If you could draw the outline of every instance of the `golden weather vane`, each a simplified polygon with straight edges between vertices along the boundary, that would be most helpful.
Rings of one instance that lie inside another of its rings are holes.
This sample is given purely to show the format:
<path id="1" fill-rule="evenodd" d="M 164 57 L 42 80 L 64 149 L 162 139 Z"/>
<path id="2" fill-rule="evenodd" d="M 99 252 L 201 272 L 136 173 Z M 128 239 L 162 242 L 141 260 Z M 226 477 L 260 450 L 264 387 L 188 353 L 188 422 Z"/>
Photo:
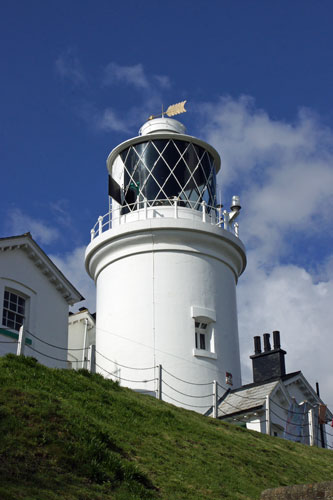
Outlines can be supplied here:
<path id="1" fill-rule="evenodd" d="M 165 112 L 163 110 L 163 105 L 162 108 L 162 113 L 157 115 L 152 115 L 147 119 L 150 120 L 156 118 L 160 116 L 164 117 L 164 115 L 166 115 L 170 117 L 179 114 L 186 112 L 185 105 L 187 101 L 185 100 L 183 101 L 169 106 Z"/>

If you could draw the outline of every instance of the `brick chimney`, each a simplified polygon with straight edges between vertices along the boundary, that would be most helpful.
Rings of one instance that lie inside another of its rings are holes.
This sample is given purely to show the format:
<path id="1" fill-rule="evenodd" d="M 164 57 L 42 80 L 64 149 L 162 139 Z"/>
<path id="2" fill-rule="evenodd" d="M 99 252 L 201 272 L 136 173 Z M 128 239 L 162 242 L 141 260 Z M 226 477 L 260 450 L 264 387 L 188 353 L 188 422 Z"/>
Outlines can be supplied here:
<path id="1" fill-rule="evenodd" d="M 273 331 L 273 349 L 271 348 L 270 341 L 270 333 L 263 333 L 264 347 L 264 352 L 261 351 L 261 340 L 260 336 L 254 336 L 254 345 L 255 353 L 251 356 L 253 369 L 253 382 L 256 383 L 264 382 L 270 379 L 283 376 L 286 372 L 285 367 L 285 359 L 286 351 L 281 349 L 280 340 L 280 331 Z"/>

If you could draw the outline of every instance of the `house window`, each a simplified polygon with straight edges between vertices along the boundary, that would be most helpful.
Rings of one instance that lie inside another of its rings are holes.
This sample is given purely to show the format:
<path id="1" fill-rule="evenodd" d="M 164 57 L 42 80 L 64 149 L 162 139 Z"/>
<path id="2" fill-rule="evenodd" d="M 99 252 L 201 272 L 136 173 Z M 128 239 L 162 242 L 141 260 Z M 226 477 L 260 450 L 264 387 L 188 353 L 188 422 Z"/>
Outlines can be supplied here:
<path id="1" fill-rule="evenodd" d="M 209 340 L 207 337 L 207 330 L 208 324 L 203 322 L 197 322 L 196 320 L 195 325 L 195 348 L 198 349 L 203 350 L 207 350 L 209 346 Z"/>
<path id="2" fill-rule="evenodd" d="M 25 311 L 26 301 L 23 297 L 11 291 L 5 290 L 4 294 L 3 311 L 2 324 L 7 327 L 14 330 L 18 331 L 23 323 L 25 315 Z"/>

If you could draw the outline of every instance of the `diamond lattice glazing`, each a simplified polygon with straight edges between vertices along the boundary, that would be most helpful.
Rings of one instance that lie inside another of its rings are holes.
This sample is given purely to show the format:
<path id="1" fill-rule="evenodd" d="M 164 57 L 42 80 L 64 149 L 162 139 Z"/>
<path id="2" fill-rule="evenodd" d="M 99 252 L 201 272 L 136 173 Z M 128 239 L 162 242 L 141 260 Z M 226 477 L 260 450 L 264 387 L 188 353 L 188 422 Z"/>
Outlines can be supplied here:
<path id="1" fill-rule="evenodd" d="M 149 206 L 168 204 L 172 204 L 173 198 L 177 197 L 180 201 L 179 205 L 200 210 L 202 201 L 206 202 L 208 206 L 216 206 L 216 173 L 213 158 L 210 153 L 197 144 L 181 140 L 171 139 L 156 139 L 130 146 L 124 150 L 120 154 L 124 168 L 123 191 L 122 196 L 123 213 L 137 208 L 144 199 L 149 200 Z"/>

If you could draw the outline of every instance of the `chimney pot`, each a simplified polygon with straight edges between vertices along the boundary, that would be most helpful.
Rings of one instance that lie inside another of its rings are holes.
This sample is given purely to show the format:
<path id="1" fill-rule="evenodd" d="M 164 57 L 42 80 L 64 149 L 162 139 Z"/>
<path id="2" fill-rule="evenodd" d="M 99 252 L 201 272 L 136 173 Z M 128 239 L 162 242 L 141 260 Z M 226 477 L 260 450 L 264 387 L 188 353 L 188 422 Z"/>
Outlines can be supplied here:
<path id="1" fill-rule="evenodd" d="M 255 354 L 260 354 L 262 352 L 261 349 L 261 340 L 260 336 L 255 336 L 254 339 L 254 346 Z"/>
<path id="2" fill-rule="evenodd" d="M 267 352 L 271 350 L 270 341 L 270 335 L 269 333 L 265 333 L 263 334 L 264 342 L 264 352 Z"/>
<path id="3" fill-rule="evenodd" d="M 280 332 L 278 331 L 273 331 L 273 335 L 274 349 L 279 349 L 281 348 L 280 339 Z"/>

